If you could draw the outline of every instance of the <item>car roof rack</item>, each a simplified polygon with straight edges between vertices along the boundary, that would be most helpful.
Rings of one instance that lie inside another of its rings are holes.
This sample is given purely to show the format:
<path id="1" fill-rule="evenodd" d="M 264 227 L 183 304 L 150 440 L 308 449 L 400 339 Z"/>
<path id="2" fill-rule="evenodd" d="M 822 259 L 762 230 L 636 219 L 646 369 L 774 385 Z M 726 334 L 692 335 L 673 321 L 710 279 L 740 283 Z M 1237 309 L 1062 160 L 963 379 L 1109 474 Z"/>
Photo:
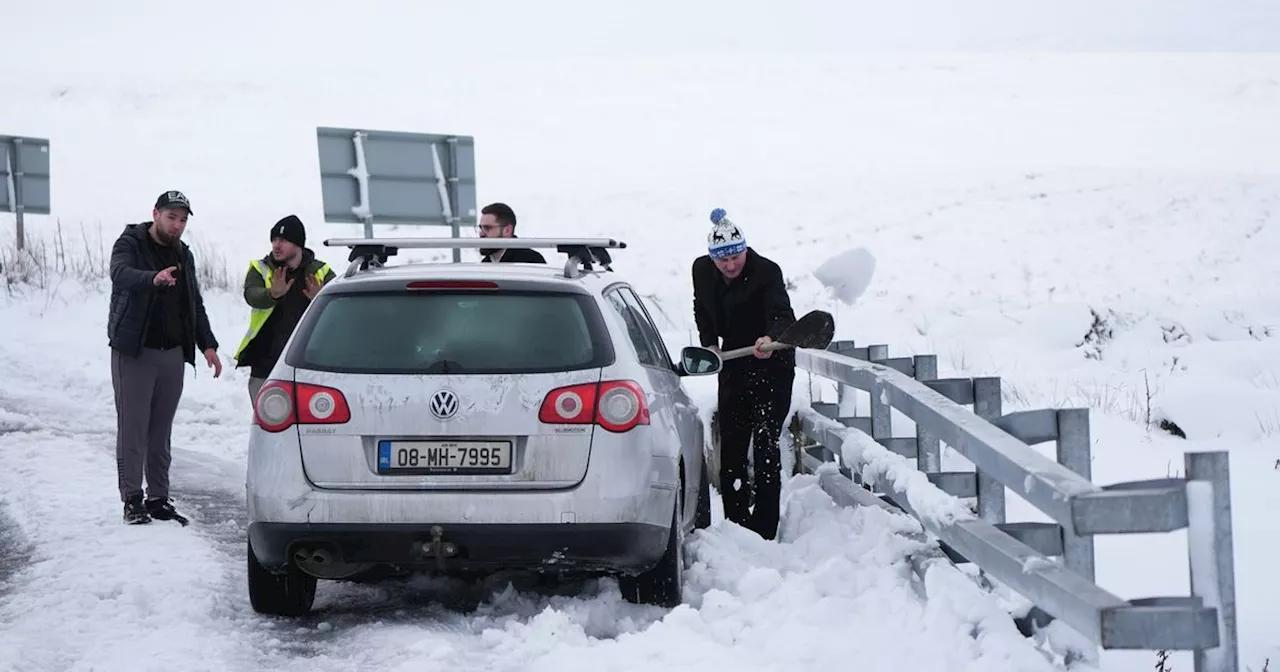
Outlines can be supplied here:
<path id="1" fill-rule="evenodd" d="M 626 242 L 608 238 L 453 238 L 431 237 L 427 238 L 331 238 L 323 241 L 325 246 L 352 248 L 348 258 L 351 263 L 343 277 L 352 277 L 357 272 L 385 266 L 389 258 L 398 254 L 400 249 L 475 249 L 554 248 L 560 253 L 567 255 L 563 273 L 566 278 L 575 278 L 586 272 L 592 272 L 596 263 L 605 271 L 612 271 L 610 249 L 626 249 Z"/>

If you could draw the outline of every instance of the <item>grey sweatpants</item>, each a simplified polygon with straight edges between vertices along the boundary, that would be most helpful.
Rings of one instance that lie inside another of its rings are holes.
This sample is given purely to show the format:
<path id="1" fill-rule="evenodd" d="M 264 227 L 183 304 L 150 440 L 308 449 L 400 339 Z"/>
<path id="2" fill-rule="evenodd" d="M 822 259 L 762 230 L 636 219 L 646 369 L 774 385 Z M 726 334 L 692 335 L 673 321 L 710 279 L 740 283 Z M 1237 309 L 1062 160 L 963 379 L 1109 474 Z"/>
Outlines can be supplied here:
<path id="1" fill-rule="evenodd" d="M 180 347 L 166 350 L 143 348 L 138 356 L 127 356 L 113 349 L 111 353 L 111 366 L 117 416 L 117 436 L 116 449 L 119 490 L 122 502 L 142 494 L 144 473 L 149 497 L 164 498 L 169 497 L 169 470 L 171 459 L 170 439 L 173 421 L 183 389 L 184 379 L 183 351 Z"/>

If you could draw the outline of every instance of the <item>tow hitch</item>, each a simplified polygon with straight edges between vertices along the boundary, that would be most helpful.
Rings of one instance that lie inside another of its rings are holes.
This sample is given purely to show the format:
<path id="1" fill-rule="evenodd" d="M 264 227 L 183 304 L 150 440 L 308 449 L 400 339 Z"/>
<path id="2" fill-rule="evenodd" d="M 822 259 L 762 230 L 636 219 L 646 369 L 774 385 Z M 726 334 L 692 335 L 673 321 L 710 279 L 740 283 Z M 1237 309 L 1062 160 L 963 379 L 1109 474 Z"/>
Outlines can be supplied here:
<path id="1" fill-rule="evenodd" d="M 422 543 L 422 551 L 424 555 L 435 558 L 437 567 L 442 573 L 445 569 L 445 559 L 456 555 L 457 551 L 456 545 L 451 542 L 447 542 L 443 540 L 443 530 L 442 526 L 436 525 L 431 527 L 432 540 L 428 543 Z"/>

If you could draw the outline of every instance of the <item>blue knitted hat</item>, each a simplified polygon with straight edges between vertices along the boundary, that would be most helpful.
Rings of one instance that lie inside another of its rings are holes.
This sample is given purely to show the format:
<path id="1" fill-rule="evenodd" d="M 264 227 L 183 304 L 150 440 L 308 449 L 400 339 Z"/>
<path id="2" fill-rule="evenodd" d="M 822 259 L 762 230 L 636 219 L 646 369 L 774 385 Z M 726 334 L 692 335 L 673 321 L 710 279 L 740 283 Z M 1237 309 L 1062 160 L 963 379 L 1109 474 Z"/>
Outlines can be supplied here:
<path id="1" fill-rule="evenodd" d="M 708 254 L 713 259 L 721 259 L 739 254 L 745 251 L 747 247 L 746 239 L 741 231 L 732 221 L 727 218 L 725 210 L 721 208 L 717 208 L 712 211 L 710 218 L 714 226 L 708 237 Z"/>

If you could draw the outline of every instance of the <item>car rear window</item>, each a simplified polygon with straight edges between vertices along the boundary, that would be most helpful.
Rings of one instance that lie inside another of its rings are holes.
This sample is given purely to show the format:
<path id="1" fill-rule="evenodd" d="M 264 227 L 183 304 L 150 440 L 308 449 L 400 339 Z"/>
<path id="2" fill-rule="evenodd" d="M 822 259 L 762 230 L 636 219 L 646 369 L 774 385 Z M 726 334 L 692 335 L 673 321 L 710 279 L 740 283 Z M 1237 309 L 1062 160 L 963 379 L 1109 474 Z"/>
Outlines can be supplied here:
<path id="1" fill-rule="evenodd" d="M 354 373 L 467 374 L 557 372 L 605 366 L 614 358 L 598 308 L 588 295 L 538 292 L 451 293 L 441 292 L 339 293 L 321 298 L 307 316 L 290 354 L 290 363 L 301 368 Z"/>

